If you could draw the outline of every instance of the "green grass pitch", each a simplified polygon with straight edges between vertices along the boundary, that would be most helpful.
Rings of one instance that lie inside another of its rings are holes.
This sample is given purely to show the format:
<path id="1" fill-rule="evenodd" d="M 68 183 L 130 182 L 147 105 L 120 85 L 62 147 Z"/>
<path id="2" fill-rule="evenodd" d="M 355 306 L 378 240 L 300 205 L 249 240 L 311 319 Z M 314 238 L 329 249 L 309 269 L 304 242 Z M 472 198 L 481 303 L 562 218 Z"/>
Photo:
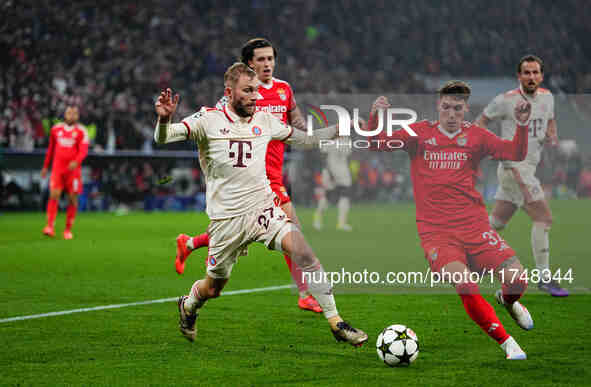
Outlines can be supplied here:
<path id="1" fill-rule="evenodd" d="M 467 317 L 457 295 L 444 289 L 355 285 L 335 287 L 336 299 L 341 315 L 370 334 L 369 344 L 359 349 L 334 342 L 323 316 L 297 310 L 295 291 L 288 289 L 260 293 L 231 295 L 208 302 L 198 321 L 197 342 L 189 343 L 178 333 L 176 303 L 170 302 L 0 323 L 0 385 L 422 385 L 590 385 L 591 295 L 589 240 L 591 201 L 552 201 L 551 205 L 555 219 L 551 234 L 551 268 L 572 269 L 574 294 L 565 299 L 555 299 L 540 293 L 532 285 L 522 300 L 534 317 L 535 329 L 523 332 L 493 300 L 495 286 L 483 287 L 484 296 L 494 307 L 509 333 L 513 335 L 528 354 L 528 361 L 506 361 L 500 348 Z M 48 239 L 41 236 L 45 214 L 0 214 L 0 319 L 74 309 L 168 298 L 186 293 L 195 279 L 204 275 L 204 251 L 193 253 L 184 276 L 174 273 L 174 239 L 179 232 L 198 233 L 205 229 L 208 220 L 202 213 L 135 213 L 119 217 L 109 214 L 79 213 L 72 242 L 61 239 L 64 220 L 63 211 L 57 219 L 58 238 Z M 383 206 L 354 206 L 351 215 L 354 234 L 335 231 L 336 213 L 329 210 L 325 221 L 326 231 L 316 233 L 311 226 L 312 211 L 301 208 L 297 210 L 307 237 L 327 270 L 421 271 L 428 267 L 417 239 L 412 203 Z M 290 284 L 290 277 L 281 255 L 252 244 L 248 256 L 238 261 L 226 291 Z M 384 327 L 394 323 L 406 324 L 419 334 L 420 356 L 410 367 L 390 369 L 378 360 L 375 348 L 376 336 Z M 529 218 L 519 212 L 502 235 L 517 252 L 525 266 L 532 268 Z"/>

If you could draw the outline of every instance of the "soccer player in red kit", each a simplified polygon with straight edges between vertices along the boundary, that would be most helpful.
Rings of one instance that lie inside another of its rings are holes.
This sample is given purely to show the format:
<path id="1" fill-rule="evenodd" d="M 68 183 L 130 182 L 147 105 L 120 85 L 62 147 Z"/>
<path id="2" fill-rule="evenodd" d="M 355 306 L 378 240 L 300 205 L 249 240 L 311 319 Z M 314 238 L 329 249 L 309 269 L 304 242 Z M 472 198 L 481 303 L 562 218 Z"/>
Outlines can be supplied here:
<path id="1" fill-rule="evenodd" d="M 527 287 L 527 282 L 522 276 L 523 268 L 512 248 L 491 228 L 483 198 L 475 188 L 476 177 L 480 161 L 489 155 L 498 160 L 523 160 L 527 154 L 528 144 L 528 123 L 532 105 L 524 100 L 515 107 L 514 114 L 518 123 L 513 141 L 501 139 L 489 131 L 464 120 L 464 115 L 468 110 L 469 86 L 461 81 L 450 81 L 440 89 L 437 105 L 439 120 L 435 122 L 421 121 L 408 126 L 414 133 L 405 129 L 392 132 L 390 137 L 383 131 L 371 141 L 377 149 L 388 149 L 386 141 L 396 140 L 408 154 L 411 160 L 411 175 L 416 205 L 416 221 L 421 244 L 432 271 L 454 285 L 469 316 L 492 338 L 497 341 L 505 352 L 507 359 L 526 359 L 526 354 L 506 331 L 491 306 L 480 294 L 477 283 L 472 281 L 471 272 L 481 273 L 493 271 L 502 284 L 502 289 L 496 293 L 497 301 L 504 306 L 520 327 L 526 330 L 533 328 L 533 321 L 527 309 L 518 301 Z M 385 97 L 379 97 L 373 104 L 368 127 L 372 131 L 378 127 L 377 113 L 390 106 Z"/>
<path id="2" fill-rule="evenodd" d="M 78 123 L 79 115 L 78 106 L 67 106 L 64 116 L 65 121 L 56 125 L 51 129 L 49 143 L 41 175 L 42 179 L 46 177 L 49 166 L 52 164 L 49 188 L 50 188 L 50 196 L 47 206 L 47 225 L 43 230 L 43 234 L 54 237 L 55 233 L 54 223 L 58 210 L 58 204 L 62 191 L 67 191 L 69 202 L 66 213 L 66 227 L 63 234 L 64 239 L 73 239 L 71 231 L 77 211 L 78 201 L 78 196 L 82 191 L 81 164 L 87 155 L 89 140 L 86 129 Z"/>
<path id="3" fill-rule="evenodd" d="M 256 38 L 248 41 L 242 49 L 241 61 L 256 71 L 259 80 L 258 97 L 255 110 L 269 112 L 285 123 L 302 130 L 306 130 L 304 118 L 296 104 L 293 91 L 288 82 L 274 78 L 273 74 L 277 58 L 277 51 L 270 42 L 262 38 Z M 280 201 L 280 205 L 286 214 L 291 219 L 301 228 L 299 221 L 286 189 L 283 184 L 283 167 L 285 146 L 283 142 L 274 140 L 269 143 L 266 155 L 266 172 L 272 189 Z M 181 233 L 177 238 L 177 252 L 175 264 L 176 271 L 180 274 L 184 273 L 185 262 L 189 254 L 194 250 L 208 245 L 210 235 L 206 232 L 193 238 Z M 283 255 L 289 268 L 291 275 L 299 290 L 298 306 L 302 309 L 317 312 L 323 311 L 315 299 L 308 291 L 308 286 L 303 280 L 301 270 L 298 266 L 294 264 L 288 255 Z M 227 97 L 223 97 L 217 104 L 217 108 L 222 108 L 227 102 Z"/>

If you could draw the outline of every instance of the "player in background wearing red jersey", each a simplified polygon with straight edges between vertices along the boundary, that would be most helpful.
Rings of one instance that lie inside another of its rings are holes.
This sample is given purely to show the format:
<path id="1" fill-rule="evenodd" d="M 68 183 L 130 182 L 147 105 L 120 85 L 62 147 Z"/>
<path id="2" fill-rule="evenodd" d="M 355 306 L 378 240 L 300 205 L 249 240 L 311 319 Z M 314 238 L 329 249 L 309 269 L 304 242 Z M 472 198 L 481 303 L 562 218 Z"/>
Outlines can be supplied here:
<path id="1" fill-rule="evenodd" d="M 514 114 L 518 123 L 513 141 L 501 139 L 489 131 L 464 120 L 464 115 L 468 111 L 469 85 L 460 81 L 451 81 L 440 89 L 437 105 L 439 120 L 435 122 L 421 121 L 409 126 L 417 135 L 412 137 L 406 130 L 393 131 L 390 137 L 383 131 L 372 141 L 378 149 L 389 149 L 376 141 L 401 140 L 411 160 L 411 174 L 416 205 L 416 217 L 418 232 L 424 252 L 433 273 L 440 273 L 445 280 L 453 284 L 469 316 L 492 338 L 497 341 L 505 352 L 507 359 L 526 359 L 526 355 L 513 338 L 508 335 L 491 306 L 480 294 L 479 288 L 470 273 L 475 272 L 479 274 L 492 269 L 503 285 L 496 295 L 498 302 L 503 305 L 520 327 L 526 330 L 533 328 L 533 321 L 527 309 L 517 301 L 527 288 L 527 282 L 522 278 L 523 268 L 515 253 L 489 224 L 487 211 L 482 196 L 474 187 L 479 161 L 488 156 L 501 160 L 523 160 L 527 154 L 528 140 L 528 123 L 532 105 L 523 100 L 515 107 Z M 377 112 L 390 106 L 385 96 L 374 101 L 368 126 L 371 131 L 378 127 Z"/>
<path id="2" fill-rule="evenodd" d="M 510 111 L 517 102 L 523 99 L 532 103 L 532 116 L 530 120 L 529 135 L 530 136 L 528 154 L 524 161 L 517 163 L 507 162 L 499 163 L 498 171 L 499 187 L 495 196 L 496 201 L 490 216 L 490 224 L 498 231 L 502 230 L 515 213 L 518 208 L 522 207 L 532 221 L 531 238 L 532 253 L 541 277 L 537 287 L 555 297 L 568 297 L 568 291 L 560 286 L 559 282 L 553 279 L 549 264 L 549 234 L 552 223 L 552 214 L 541 185 L 535 174 L 544 145 L 558 146 L 558 142 L 556 121 L 554 115 L 554 97 L 550 91 L 541 87 L 544 71 L 543 61 L 535 55 L 525 55 L 519 62 L 517 67 L 518 89 L 511 90 L 498 96 L 486 107 L 476 123 L 485 128 L 493 121 L 501 121 L 501 137 L 508 138 L 514 129 L 514 121 Z"/>
<path id="3" fill-rule="evenodd" d="M 63 234 L 64 239 L 73 239 L 71 230 L 76 216 L 78 201 L 78 196 L 82 191 L 81 164 L 87 155 L 89 140 L 86 129 L 78 123 L 79 115 L 78 106 L 67 106 L 64 116 L 64 122 L 54 125 L 50 132 L 49 144 L 41 174 L 42 179 L 46 177 L 51 162 L 52 164 L 49 188 L 50 188 L 50 195 L 47 207 L 47 225 L 43 230 L 43 234 L 51 237 L 55 237 L 55 220 L 58 210 L 58 203 L 63 189 L 68 193 L 68 206 L 66 212 L 66 227 Z"/>
<path id="4" fill-rule="evenodd" d="M 257 111 L 266 111 L 273 114 L 285 123 L 302 130 L 306 130 L 305 121 L 301 112 L 297 106 L 292 88 L 287 82 L 274 78 L 273 74 L 277 58 L 277 51 L 270 42 L 262 38 L 255 38 L 250 40 L 243 46 L 241 54 L 241 62 L 246 64 L 256 72 L 259 81 L 258 96 L 256 107 Z M 283 184 L 283 168 L 285 145 L 282 141 L 273 140 L 269 143 L 266 158 L 266 171 L 272 190 L 282 202 L 280 206 L 290 219 L 294 221 L 301 230 L 301 225 L 286 189 Z M 209 233 L 205 233 L 192 237 L 182 234 L 177 237 L 177 253 L 175 263 L 176 272 L 183 274 L 186 259 L 192 251 L 209 245 Z M 298 307 L 304 310 L 309 310 L 319 313 L 323 310 L 308 290 L 308 286 L 303 279 L 301 269 L 293 263 L 288 254 L 283 255 L 289 268 L 292 278 L 296 284 L 299 292 Z M 228 102 L 225 96 L 217 105 L 222 105 Z"/>

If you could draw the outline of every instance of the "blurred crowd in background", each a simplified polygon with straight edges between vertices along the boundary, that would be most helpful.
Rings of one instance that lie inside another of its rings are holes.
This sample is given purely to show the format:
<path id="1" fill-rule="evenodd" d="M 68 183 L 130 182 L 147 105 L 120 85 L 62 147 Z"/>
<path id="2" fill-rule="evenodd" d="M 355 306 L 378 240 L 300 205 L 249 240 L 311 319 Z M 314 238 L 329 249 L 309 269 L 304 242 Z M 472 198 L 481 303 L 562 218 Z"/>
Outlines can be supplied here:
<path id="1" fill-rule="evenodd" d="M 301 93 L 427 93 L 424 77 L 454 75 L 477 77 L 514 76 L 517 60 L 525 53 L 534 53 L 547 61 L 545 85 L 555 93 L 589 93 L 591 89 L 591 41 L 587 38 L 591 30 L 591 2 L 572 0 L 558 2 L 534 0 L 483 2 L 468 0 L 403 2 L 336 0 L 283 1 L 249 0 L 241 2 L 148 0 L 140 3 L 123 0 L 117 2 L 93 1 L 60 2 L 47 0 L 0 2 L 0 47 L 2 66 L 0 74 L 0 147 L 28 151 L 47 146 L 49 128 L 60 119 L 67 104 L 75 103 L 81 107 L 81 120 L 89 130 L 93 151 L 142 150 L 149 153 L 153 148 L 154 100 L 161 88 L 170 87 L 181 94 L 180 117 L 204 105 L 212 106 L 223 93 L 223 73 L 229 64 L 237 60 L 241 46 L 249 38 L 262 35 L 272 41 L 280 51 L 275 75 L 290 82 L 296 94 Z M 391 184 L 402 179 L 391 175 L 387 166 L 370 159 L 356 160 L 360 183 L 370 186 L 382 181 L 390 192 Z M 590 168 L 586 157 L 575 152 L 578 161 L 565 163 L 550 179 L 567 181 L 571 170 L 578 170 L 581 183 L 571 184 L 574 191 L 588 192 L 588 176 L 582 173 Z M 175 149 L 192 149 L 184 143 Z"/>

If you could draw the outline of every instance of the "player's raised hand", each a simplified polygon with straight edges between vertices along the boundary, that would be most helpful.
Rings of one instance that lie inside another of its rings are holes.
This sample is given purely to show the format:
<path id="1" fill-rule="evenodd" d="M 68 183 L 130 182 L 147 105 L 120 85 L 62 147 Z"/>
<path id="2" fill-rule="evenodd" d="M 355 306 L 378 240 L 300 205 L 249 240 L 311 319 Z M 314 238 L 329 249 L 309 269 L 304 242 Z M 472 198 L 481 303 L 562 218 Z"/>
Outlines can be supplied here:
<path id="1" fill-rule="evenodd" d="M 371 115 L 373 115 L 379 110 L 384 110 L 390 108 L 391 106 L 389 102 L 387 97 L 383 96 L 379 96 L 374 102 L 371 109 Z"/>
<path id="2" fill-rule="evenodd" d="M 172 93 L 172 89 L 168 88 L 162 91 L 155 104 L 155 108 L 156 112 L 161 118 L 166 119 L 170 117 L 175 113 L 178 103 L 179 99 L 179 95 L 175 94 L 173 98 Z"/>
<path id="3" fill-rule="evenodd" d="M 531 105 L 529 102 L 524 100 L 520 100 L 515 107 L 514 114 L 517 121 L 522 125 L 528 124 L 530 116 L 531 112 Z"/>

